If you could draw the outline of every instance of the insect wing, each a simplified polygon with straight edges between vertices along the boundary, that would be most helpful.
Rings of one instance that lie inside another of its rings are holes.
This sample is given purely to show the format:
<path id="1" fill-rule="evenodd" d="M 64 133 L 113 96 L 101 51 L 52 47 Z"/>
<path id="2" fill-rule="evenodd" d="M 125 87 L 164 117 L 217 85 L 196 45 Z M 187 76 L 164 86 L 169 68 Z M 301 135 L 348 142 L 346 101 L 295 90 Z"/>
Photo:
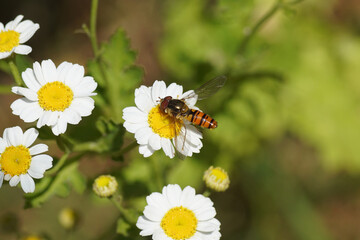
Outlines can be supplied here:
<path id="1" fill-rule="evenodd" d="M 219 89 L 223 87 L 225 83 L 227 78 L 223 75 L 214 78 L 205 83 L 195 90 L 194 92 L 197 96 L 197 100 L 201 100 L 209 97 L 216 93 Z"/>

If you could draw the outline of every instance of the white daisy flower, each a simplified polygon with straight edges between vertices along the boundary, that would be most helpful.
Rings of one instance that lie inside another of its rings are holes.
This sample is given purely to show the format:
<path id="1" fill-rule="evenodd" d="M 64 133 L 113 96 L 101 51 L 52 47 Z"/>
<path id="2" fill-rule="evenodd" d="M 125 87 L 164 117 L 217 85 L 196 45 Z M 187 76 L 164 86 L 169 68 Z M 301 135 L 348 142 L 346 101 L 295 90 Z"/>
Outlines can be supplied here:
<path id="1" fill-rule="evenodd" d="M 23 133 L 20 127 L 16 126 L 11 128 L 6 128 L 3 133 L 3 138 L 0 137 L 0 187 L 1 187 L 4 179 L 8 181 L 10 186 L 14 187 L 20 182 L 22 188 L 25 193 L 34 192 L 35 188 L 35 183 L 33 178 L 38 179 L 42 178 L 46 170 L 52 167 L 52 162 L 53 160 L 51 156 L 42 153 L 48 151 L 48 146 L 44 144 L 38 144 L 30 147 L 34 142 L 39 134 L 37 130 L 32 127 Z"/>
<path id="2" fill-rule="evenodd" d="M 183 93 L 183 87 L 174 83 L 170 84 L 167 88 L 164 81 L 155 81 L 152 87 L 141 86 L 135 90 L 135 101 L 136 107 L 128 107 L 123 110 L 124 127 L 130 132 L 135 134 L 135 137 L 139 145 L 139 152 L 145 157 L 149 157 L 157 150 L 162 148 L 166 155 L 173 159 L 175 153 L 175 149 L 184 156 L 192 156 L 193 153 L 199 153 L 203 145 L 201 141 L 203 135 L 185 119 L 176 119 L 163 112 L 160 108 L 160 100 L 170 95 L 173 99 L 184 99 L 187 106 L 191 109 L 198 109 L 195 105 L 197 100 L 196 97 L 186 99 L 186 97 L 193 93 L 193 90 Z"/>
<path id="3" fill-rule="evenodd" d="M 210 199 L 199 194 L 195 195 L 195 189 L 189 186 L 185 187 L 182 191 L 179 185 L 169 185 L 164 187 L 162 193 L 154 192 L 146 198 L 147 204 L 143 212 L 144 215 L 139 217 L 136 226 L 143 231 L 139 232 L 141 236 L 147 236 L 152 235 L 152 240 L 217 240 L 221 238 L 220 229 L 220 222 L 215 218 L 216 212 L 213 203 Z"/>
<path id="4" fill-rule="evenodd" d="M 32 51 L 32 47 L 22 44 L 29 40 L 39 28 L 39 24 L 35 24 L 30 20 L 20 21 L 24 18 L 22 15 L 18 15 L 14 20 L 9 22 L 4 26 L 4 24 L 0 22 L 0 60 L 9 56 L 14 52 L 18 54 L 27 55 Z"/>
<path id="5" fill-rule="evenodd" d="M 94 108 L 94 100 L 90 97 L 97 94 L 92 92 L 96 89 L 97 85 L 92 76 L 84 76 L 84 67 L 77 64 L 73 64 L 68 62 L 63 62 L 56 68 L 55 64 L 50 60 L 46 60 L 41 63 L 35 62 L 33 65 L 33 69 L 29 68 L 22 73 L 23 80 L 28 88 L 18 87 L 13 87 L 11 91 L 24 97 L 15 101 L 10 105 L 14 115 L 20 115 L 20 118 L 26 122 L 33 122 L 37 120 L 37 127 L 39 128 L 45 125 L 50 126 L 54 134 L 57 135 L 64 133 L 67 128 L 67 124 L 78 124 L 83 116 L 89 116 Z"/>

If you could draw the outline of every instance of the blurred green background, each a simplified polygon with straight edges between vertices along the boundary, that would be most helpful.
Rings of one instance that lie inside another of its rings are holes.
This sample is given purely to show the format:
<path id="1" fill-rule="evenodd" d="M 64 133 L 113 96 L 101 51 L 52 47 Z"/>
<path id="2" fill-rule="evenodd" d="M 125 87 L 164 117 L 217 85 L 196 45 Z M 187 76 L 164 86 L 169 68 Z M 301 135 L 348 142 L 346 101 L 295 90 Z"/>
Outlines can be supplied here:
<path id="1" fill-rule="evenodd" d="M 100 0 L 98 16 L 98 34 L 100 42 L 107 41 L 118 27 L 124 29 L 137 56 L 136 64 L 144 69 L 143 84 L 150 85 L 155 79 L 181 84 L 186 89 L 194 89 L 216 75 L 228 75 L 228 82 L 215 96 L 198 103 L 199 107 L 218 121 L 219 127 L 212 131 L 204 131 L 204 146 L 200 153 L 184 160 L 166 158 L 162 152 L 158 152 L 150 159 L 145 159 L 134 150 L 120 163 L 103 156 L 83 157 L 79 167 L 82 178 L 86 180 L 87 190 L 69 188 L 66 199 L 54 196 L 40 208 L 24 209 L 23 193 L 20 188 L 10 188 L 6 183 L 0 190 L 0 239 L 14 239 L 29 233 L 39 234 L 51 239 L 128 239 L 115 234 L 119 214 L 111 202 L 95 197 L 91 191 L 92 179 L 100 174 L 111 173 L 118 177 L 125 199 L 129 199 L 129 206 L 142 211 L 145 196 L 152 191 L 161 191 L 157 185 L 145 187 L 142 182 L 155 182 L 152 170 L 155 164 L 166 173 L 166 183 L 177 183 L 184 187 L 191 184 L 200 194 L 204 189 L 201 175 L 211 165 L 224 167 L 230 175 L 231 183 L 227 192 L 211 194 L 221 225 L 222 239 L 231 240 L 293 239 L 306 240 L 338 239 L 345 240 L 360 239 L 360 80 L 360 0 L 326 0 L 293 2 L 266 0 L 139 0 L 135 1 L 115 0 Z M 55 1 L 37 0 L 4 1 L 0 11 L 0 21 L 6 23 L 19 14 L 40 24 L 40 29 L 28 43 L 33 47 L 32 58 L 38 61 L 51 58 L 56 64 L 67 61 L 85 65 L 92 56 L 91 45 L 86 36 L 78 31 L 89 18 L 90 1 L 70 0 Z M 27 126 L 17 117 L 12 115 L 9 106 L 18 96 L 1 94 L 0 121 L 1 128 L 18 125 Z M 80 218 L 76 227 L 73 231 L 65 231 L 58 222 L 58 214 L 63 207 L 72 207 Z M 12 77 L 0 72 L 0 84 L 12 84 Z M 50 143 L 51 154 L 62 156 L 55 144 Z M 132 140 L 133 134 L 126 134 L 127 139 Z M 126 96 L 133 104 L 133 96 Z"/>

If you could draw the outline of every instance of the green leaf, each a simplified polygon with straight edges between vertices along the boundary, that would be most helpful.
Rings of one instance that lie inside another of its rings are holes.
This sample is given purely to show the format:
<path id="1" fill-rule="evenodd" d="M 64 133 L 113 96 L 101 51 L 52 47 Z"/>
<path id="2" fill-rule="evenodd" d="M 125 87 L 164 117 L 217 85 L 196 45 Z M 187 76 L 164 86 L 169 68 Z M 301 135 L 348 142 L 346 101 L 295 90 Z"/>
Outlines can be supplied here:
<path id="1" fill-rule="evenodd" d="M 88 69 L 95 79 L 99 84 L 99 89 L 98 93 L 104 97 L 102 104 L 106 101 L 109 106 L 103 106 L 105 111 L 109 117 L 113 118 L 117 122 L 121 122 L 122 109 L 134 103 L 134 90 L 140 83 L 142 81 L 143 73 L 142 69 L 134 65 L 136 57 L 136 53 L 130 49 L 130 44 L 128 39 L 127 39 L 123 30 L 118 30 L 111 38 L 109 42 L 102 45 L 101 50 L 101 56 L 97 59 L 92 60 L 88 62 Z"/>
<path id="2" fill-rule="evenodd" d="M 123 218 L 119 218 L 117 222 L 116 232 L 119 234 L 124 236 L 127 237 L 129 236 L 129 232 L 128 232 L 131 227 L 129 223 L 126 222 Z"/>
<path id="3" fill-rule="evenodd" d="M 58 172 L 58 174 L 52 177 L 46 177 L 41 180 L 39 184 L 36 184 L 36 188 L 34 193 L 28 194 L 25 195 L 25 208 L 35 207 L 39 207 L 45 202 L 49 200 L 52 196 L 56 194 L 63 197 L 68 196 L 70 189 L 69 184 L 73 185 L 78 190 L 82 191 L 85 187 L 84 181 L 80 180 L 78 174 L 80 174 L 78 171 L 78 163 L 76 157 L 70 164 L 66 166 Z M 83 181 L 81 184 L 80 181 Z"/>
<path id="4" fill-rule="evenodd" d="M 16 65 L 18 68 L 20 74 L 28 68 L 32 68 L 33 63 L 32 59 L 25 55 L 21 55 L 17 54 L 15 57 L 15 61 Z"/>

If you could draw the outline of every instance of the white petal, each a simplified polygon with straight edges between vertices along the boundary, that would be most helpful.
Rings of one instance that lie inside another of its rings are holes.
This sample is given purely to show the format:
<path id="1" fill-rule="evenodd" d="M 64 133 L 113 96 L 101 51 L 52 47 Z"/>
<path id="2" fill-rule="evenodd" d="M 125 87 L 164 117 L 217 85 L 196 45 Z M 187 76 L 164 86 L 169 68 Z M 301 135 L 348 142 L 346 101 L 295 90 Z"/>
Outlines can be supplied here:
<path id="1" fill-rule="evenodd" d="M 0 59 L 3 59 L 9 57 L 12 53 L 14 49 L 14 47 L 11 51 L 7 52 L 0 52 Z"/>
<path id="2" fill-rule="evenodd" d="M 189 186 L 186 186 L 182 192 L 180 199 L 180 205 L 181 205 L 188 208 L 194 200 L 195 194 L 195 189 Z"/>
<path id="3" fill-rule="evenodd" d="M 51 59 L 42 61 L 41 66 L 42 68 L 43 76 L 46 82 L 52 82 L 57 81 L 57 72 L 55 64 L 54 64 Z"/>
<path id="4" fill-rule="evenodd" d="M 77 112 L 72 108 L 67 108 L 62 114 L 62 116 L 66 121 L 67 122 L 71 124 L 77 124 L 81 121 L 81 117 L 79 113 Z"/>
<path id="5" fill-rule="evenodd" d="M 92 77 L 86 76 L 88 77 L 83 77 L 80 81 L 80 83 L 73 89 L 74 95 L 74 97 L 83 97 L 90 96 L 94 95 L 93 91 L 97 88 L 97 84 Z"/>
<path id="6" fill-rule="evenodd" d="M 20 33 L 21 33 L 27 29 L 33 26 L 35 24 L 30 20 L 25 20 L 21 22 L 20 22 L 14 30 Z"/>
<path id="7" fill-rule="evenodd" d="M 3 183 L 4 178 L 4 174 L 1 170 L 0 173 L 0 189 Z"/>
<path id="8" fill-rule="evenodd" d="M 175 155 L 175 150 L 170 140 L 171 139 L 163 138 L 161 136 L 161 146 L 166 156 L 171 157 L 169 158 L 173 158 Z"/>
<path id="9" fill-rule="evenodd" d="M 10 179 L 9 184 L 12 188 L 13 187 L 16 186 L 19 182 L 20 181 L 20 177 L 16 175 L 15 175 Z"/>
<path id="10" fill-rule="evenodd" d="M 34 180 L 29 176 L 31 175 L 26 174 L 22 174 L 21 176 L 20 174 L 21 186 L 22 188 L 25 193 L 30 193 L 35 191 L 35 184 Z"/>
<path id="11" fill-rule="evenodd" d="M 146 113 L 147 113 L 154 107 L 156 102 L 155 103 L 152 101 L 151 92 L 151 88 L 149 88 L 145 86 L 140 86 L 140 88 L 136 89 L 135 92 L 135 103 L 138 108 L 142 111 Z M 159 101 L 159 100 L 160 99 L 156 100 Z"/>
<path id="12" fill-rule="evenodd" d="M 32 128 L 28 129 L 28 130 L 24 132 L 23 139 L 23 143 L 25 147 L 28 147 L 33 144 L 36 139 L 37 138 L 39 134 L 38 130 L 35 129 L 35 128 Z"/>
<path id="13" fill-rule="evenodd" d="M 166 86 L 165 82 L 156 80 L 153 85 L 152 88 L 152 96 L 153 102 L 156 102 L 165 97 L 166 91 Z"/>
<path id="14" fill-rule="evenodd" d="M 155 231 L 152 237 L 153 240 L 173 240 L 172 238 L 168 237 L 165 233 L 162 228 L 159 228 L 159 229 Z"/>
<path id="15" fill-rule="evenodd" d="M 5 27 L 4 27 L 3 23 L 0 22 L 0 31 L 3 31 Z"/>
<path id="16" fill-rule="evenodd" d="M 175 83 L 171 83 L 168 87 L 166 91 L 166 96 L 171 96 L 172 98 L 179 99 L 181 98 L 183 91 L 183 87 Z"/>
<path id="17" fill-rule="evenodd" d="M 68 73 L 71 69 L 73 64 L 70 63 L 65 61 L 66 62 L 62 62 L 57 68 L 57 70 L 58 80 L 63 83 L 65 82 L 65 78 Z"/>
<path id="18" fill-rule="evenodd" d="M 167 187 L 166 191 L 166 195 L 169 202 L 172 207 L 179 206 L 180 206 L 180 199 L 182 192 L 182 191 L 179 185 L 175 184 L 169 184 Z"/>
<path id="19" fill-rule="evenodd" d="M 81 116 L 83 117 L 91 115 L 93 109 L 95 108 L 94 101 L 91 97 L 84 97 L 80 98 L 74 98 L 69 108 L 71 108 L 75 111 Z"/>
<path id="20" fill-rule="evenodd" d="M 40 84 L 42 86 L 46 84 L 47 83 L 45 78 L 44 78 L 41 66 L 39 62 L 35 62 L 33 65 L 34 74 L 35 74 L 37 80 Z"/>
<path id="21" fill-rule="evenodd" d="M 19 126 L 17 126 L 15 127 L 7 128 L 5 129 L 3 134 L 4 140 L 6 140 L 9 146 L 17 146 L 23 144 L 23 132 Z"/>
<path id="22" fill-rule="evenodd" d="M 218 230 L 219 226 L 218 225 L 213 223 L 209 221 L 203 221 L 205 222 L 199 221 L 197 226 L 197 230 L 199 231 L 206 232 L 210 232 Z"/>
<path id="23" fill-rule="evenodd" d="M 201 211 L 197 211 L 195 210 L 194 212 L 196 216 L 196 218 L 200 221 L 205 221 L 215 217 L 216 213 L 216 212 L 215 208 L 211 207 L 213 208 L 208 208 L 207 210 L 203 211 L 199 212 Z"/>
<path id="24" fill-rule="evenodd" d="M 159 229 L 160 225 L 158 222 L 154 222 L 149 220 L 143 216 L 140 216 L 137 221 L 136 226 L 143 231 L 140 232 L 141 237 L 142 236 L 149 236 L 153 234 L 155 230 Z"/>
<path id="25" fill-rule="evenodd" d="M 136 107 L 128 107 L 124 109 L 123 110 L 123 119 L 131 123 L 136 123 L 147 122 L 147 114 L 143 112 L 139 109 Z"/>
<path id="26" fill-rule="evenodd" d="M 200 235 L 200 239 L 207 240 L 219 240 L 221 236 L 220 232 L 218 231 L 215 231 L 211 232 L 196 232 L 195 235 Z"/>
<path id="27" fill-rule="evenodd" d="M 163 194 L 156 192 L 153 193 L 146 197 L 146 202 L 147 200 L 148 205 L 152 205 L 158 207 L 156 208 L 163 209 L 160 211 L 163 211 L 163 214 L 167 212 L 171 207 L 167 199 Z"/>
<path id="28" fill-rule="evenodd" d="M 45 144 L 39 144 L 35 145 L 29 149 L 31 155 L 35 155 L 48 151 L 48 146 Z"/>
<path id="29" fill-rule="evenodd" d="M 28 55 L 32 50 L 32 48 L 30 46 L 26 45 L 20 45 L 16 47 L 15 46 L 14 52 L 18 54 L 24 55 Z"/>
<path id="30" fill-rule="evenodd" d="M 13 114 L 18 115 L 19 115 L 22 120 L 24 120 L 24 122 L 33 122 L 40 118 L 43 114 L 44 110 L 39 106 L 37 102 L 30 102 L 25 104 L 27 105 L 23 107 L 25 108 L 20 109 L 16 109 L 16 106 L 11 105 L 13 110 Z M 21 111 L 20 114 L 17 114 L 17 111 Z M 16 101 L 23 100 L 21 99 L 20 99 Z M 17 102 L 20 104 L 21 104 L 21 102 Z M 25 101 L 22 102 L 26 102 L 26 99 Z"/>
<path id="31" fill-rule="evenodd" d="M 139 153 L 143 155 L 144 157 L 148 157 L 152 155 L 153 154 L 155 150 L 150 147 L 150 146 L 146 144 L 144 145 L 140 145 L 139 148 Z"/>
<path id="32" fill-rule="evenodd" d="M 40 88 L 41 87 L 39 83 L 36 79 L 34 73 L 34 72 L 31 68 L 27 68 L 23 73 L 22 71 L 22 78 L 27 87 L 34 91 L 35 92 L 37 92 Z"/>
<path id="33" fill-rule="evenodd" d="M 52 127 L 52 131 L 54 135 L 58 136 L 60 134 L 64 133 L 66 131 L 67 127 L 67 123 L 64 119 L 60 117 L 57 123 L 58 124 L 53 125 Z"/>
<path id="34" fill-rule="evenodd" d="M 134 133 L 139 129 L 145 127 L 147 127 L 148 123 L 147 122 L 145 123 L 135 123 L 125 122 L 123 125 L 128 132 Z"/>
<path id="35" fill-rule="evenodd" d="M 29 168 L 31 169 L 28 169 L 28 173 L 32 178 L 39 179 L 43 178 L 44 175 L 43 172 L 38 172 L 33 169 Z"/>
<path id="36" fill-rule="evenodd" d="M 24 43 L 29 40 L 40 27 L 39 24 L 33 24 L 33 25 L 26 29 L 22 31 L 22 33 L 20 35 L 19 41 L 20 43 Z"/>
<path id="37" fill-rule="evenodd" d="M 16 94 L 22 95 L 28 99 L 32 101 L 37 101 L 38 99 L 37 93 L 32 90 L 28 88 L 18 87 L 12 87 L 12 92 Z"/>
<path id="38" fill-rule="evenodd" d="M 150 147 L 154 149 L 155 150 L 159 150 L 161 147 L 160 136 L 156 134 L 152 134 L 154 135 L 151 135 L 149 139 L 149 143 Z"/>
<path id="39" fill-rule="evenodd" d="M 5 180 L 8 181 L 11 179 L 11 175 L 10 174 L 6 174 L 4 177 Z"/>
<path id="40" fill-rule="evenodd" d="M 76 88 L 76 86 L 78 86 L 83 77 L 85 72 L 84 67 L 77 64 L 73 64 L 67 73 L 64 80 L 65 85 L 69 86 L 72 89 Z"/>
<path id="41" fill-rule="evenodd" d="M 39 125 L 43 126 L 44 125 L 51 126 L 55 124 L 56 124 L 57 120 L 56 122 L 57 119 L 54 118 L 54 116 L 56 113 L 57 112 L 48 111 L 44 111 L 42 115 L 41 115 L 39 119 L 38 124 Z M 39 129 L 39 126 L 38 127 Z"/>
<path id="42" fill-rule="evenodd" d="M 39 154 L 41 155 L 33 156 L 32 158 L 30 166 L 30 169 L 33 169 L 34 171 L 43 173 L 44 172 L 48 169 L 52 167 L 52 162 L 53 160 L 51 156 L 44 154 Z"/>
<path id="43" fill-rule="evenodd" d="M 148 127 L 144 127 L 139 129 L 135 132 L 135 139 L 136 139 L 138 144 L 148 144 L 149 139 L 152 134 L 154 134 L 150 128 Z"/>
<path id="44" fill-rule="evenodd" d="M 7 146 L 7 142 L 2 138 L 0 138 L 0 153 L 2 153 L 8 145 Z"/>
<path id="45" fill-rule="evenodd" d="M 160 213 L 156 207 L 147 205 L 144 210 L 143 212 L 145 217 L 152 221 L 161 221 L 161 219 L 162 219 L 164 215 L 161 212 Z"/>
<path id="46" fill-rule="evenodd" d="M 5 27 L 6 30 L 14 30 L 19 23 L 20 23 L 23 18 L 23 15 L 18 15 L 14 20 L 7 23 Z"/>

